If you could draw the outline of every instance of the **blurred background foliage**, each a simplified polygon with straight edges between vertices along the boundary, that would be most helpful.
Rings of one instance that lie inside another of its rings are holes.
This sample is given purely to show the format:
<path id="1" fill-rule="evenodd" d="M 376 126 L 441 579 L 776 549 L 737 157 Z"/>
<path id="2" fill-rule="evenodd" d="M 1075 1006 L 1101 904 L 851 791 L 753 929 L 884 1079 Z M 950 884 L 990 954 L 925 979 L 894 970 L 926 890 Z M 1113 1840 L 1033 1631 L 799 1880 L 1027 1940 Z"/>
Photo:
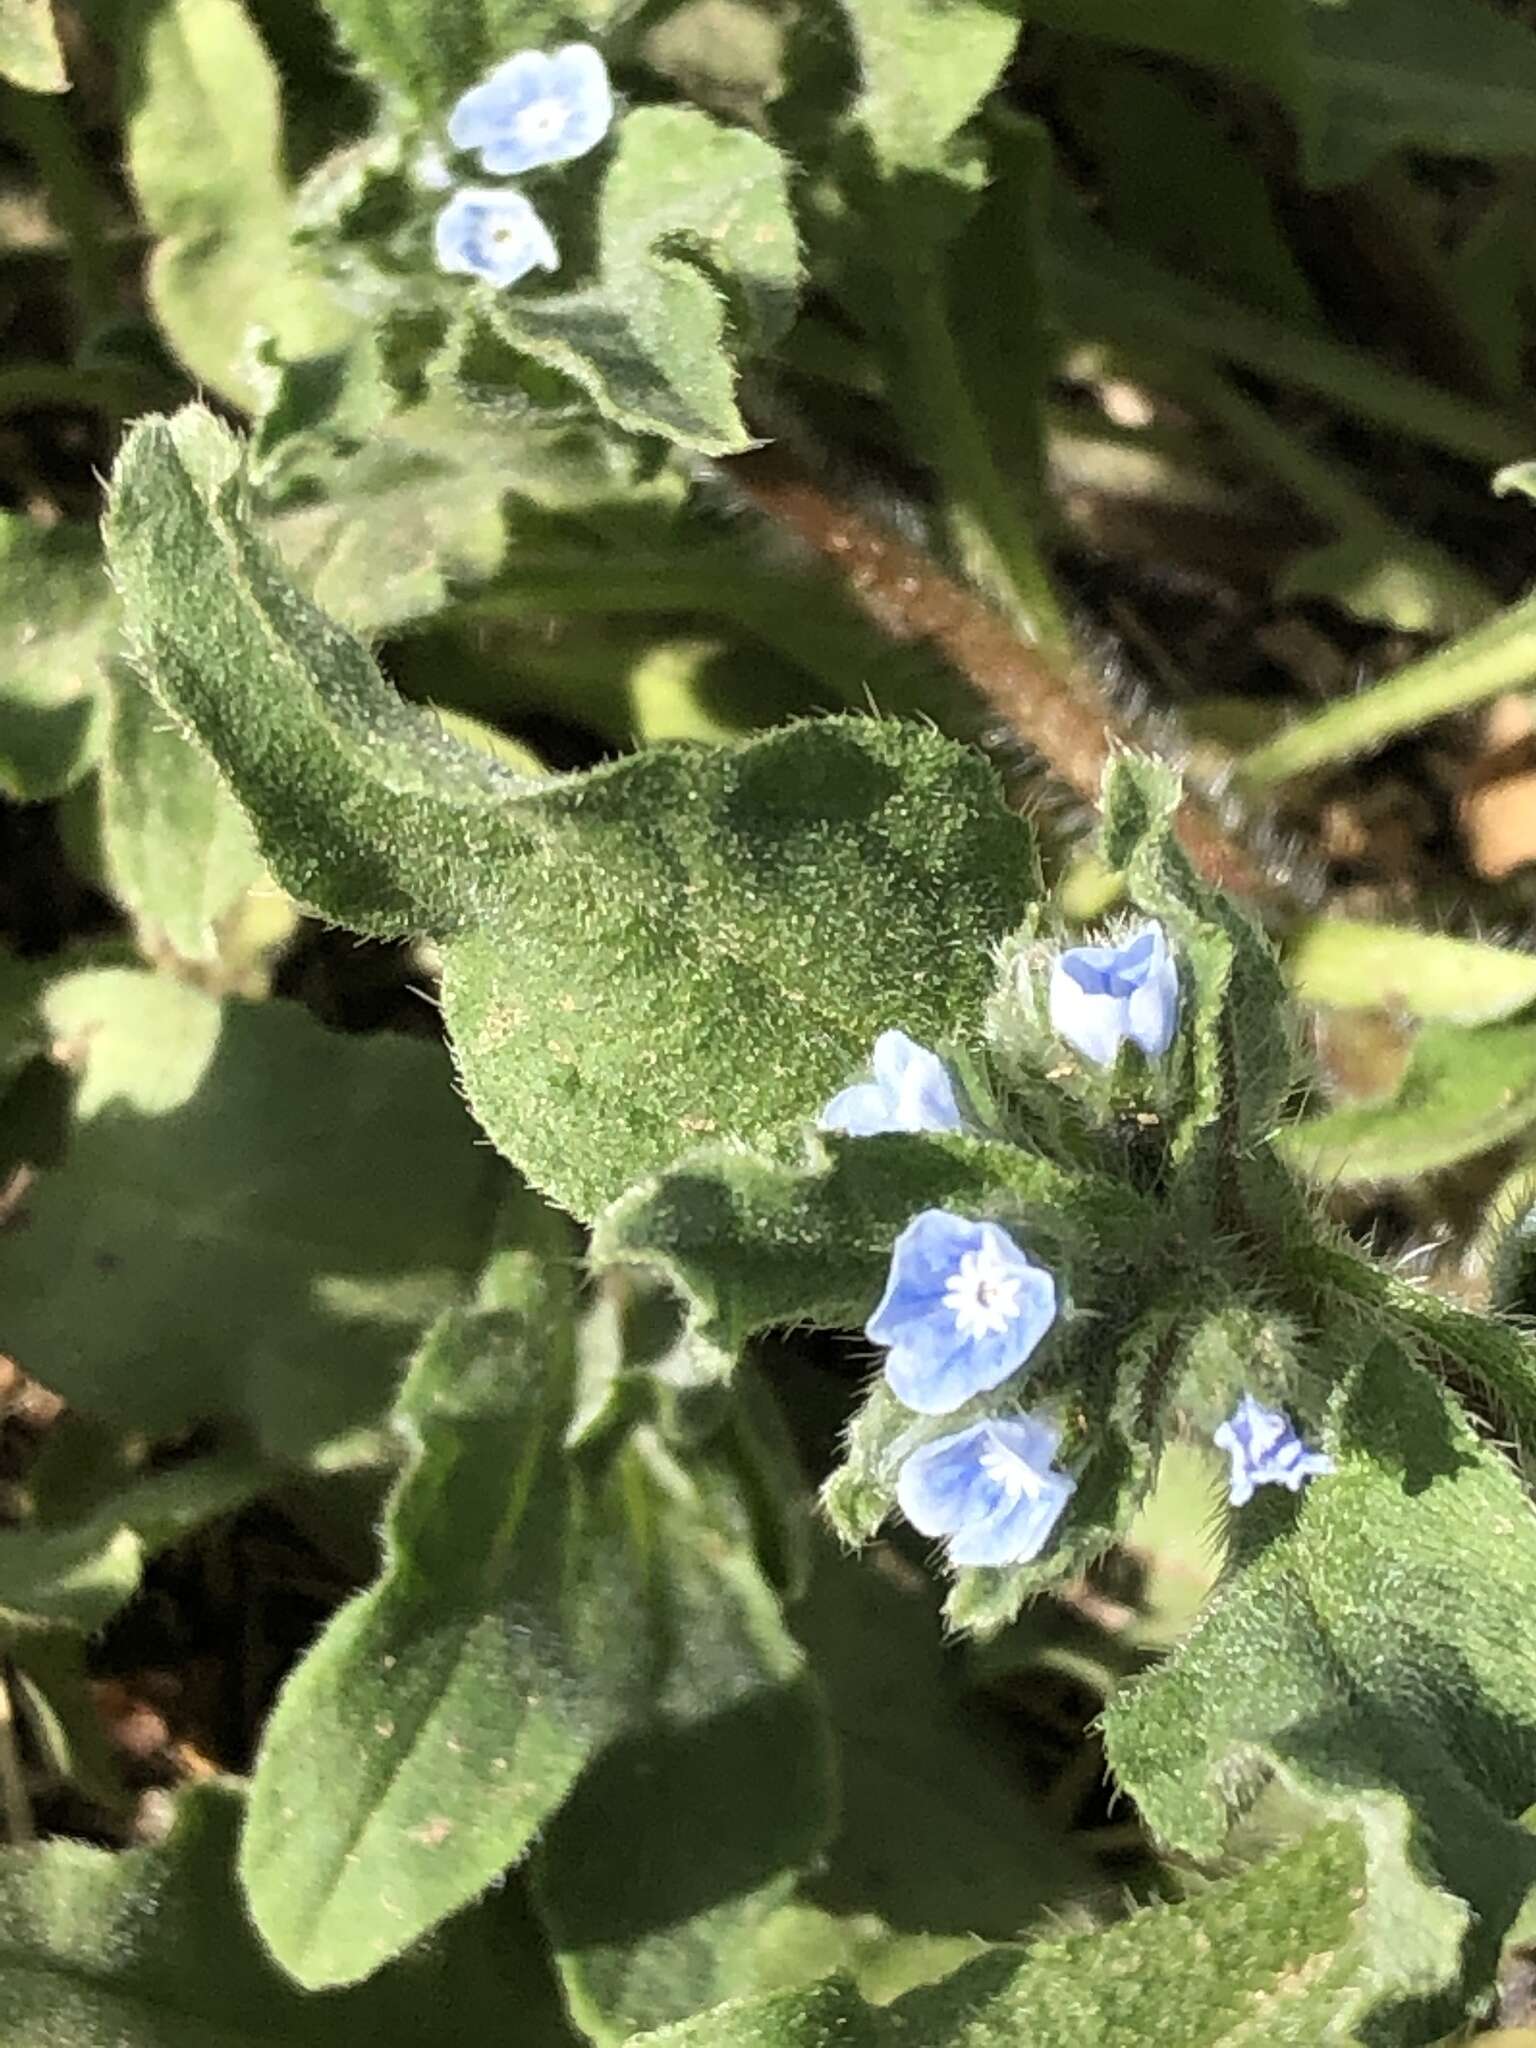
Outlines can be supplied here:
<path id="1" fill-rule="evenodd" d="M 740 432 L 722 413 L 673 446 L 548 357 L 533 312 L 496 321 L 419 270 L 415 153 L 486 52 L 381 32 L 389 9 L 347 0 L 0 0 L 0 1345 L 2 1795 L 11 1839 L 62 1830 L 112 1844 L 158 1840 L 170 1788 L 246 1767 L 278 1679 L 343 1596 L 373 1576 L 398 1377 L 433 1315 L 464 1297 L 499 1239 L 509 1178 L 473 1137 L 446 1079 L 426 948 L 358 944 L 299 915 L 273 886 L 230 800 L 126 669 L 96 530 L 102 479 L 127 420 L 198 394 L 253 432 L 259 517 L 321 604 L 366 637 L 401 691 L 531 772 L 560 771 L 665 740 L 724 740 L 819 710 L 917 715 L 985 748 L 1042 827 L 1052 883 L 1087 914 L 1115 896 L 1082 847 L 1098 762 L 1127 737 L 1180 765 L 1282 945 L 1317 1070 L 1286 1143 L 1353 1231 L 1451 1291 L 1536 1313 L 1536 1264 L 1513 1236 L 1489 1272 L 1489 1224 L 1536 1208 L 1536 600 L 1536 10 L 1521 0 L 1251 1 L 1040 0 L 1027 22 L 973 0 L 922 41 L 922 9 L 785 0 L 654 0 L 597 8 L 616 80 L 637 101 L 696 106 L 785 150 L 805 272 L 731 291 Z M 1177 1639 L 1213 1578 L 1211 1461 L 1180 1451 L 1124 1549 L 980 1651 L 940 1648 L 921 1547 L 897 1535 L 870 1564 L 824 1563 L 794 1621 L 825 1687 L 846 1773 L 844 1832 L 754 1949 L 752 1988 L 847 1960 L 887 1992 L 936 1973 L 985 1939 L 1182 1890 L 1105 1788 L 1094 1720 L 1117 1684 Z M 796 1440 L 740 1438 L 797 1495 L 823 1474 L 861 1365 L 828 1339 L 760 1346 Z M 912 1869 L 889 1786 L 958 1827 L 941 1871 Z M 121 1271 L 86 1270 L 73 1251 L 80 1216 L 117 1205 Z M 590 1357 L 655 1308 L 608 1292 L 584 1307 Z M 234 1825 L 213 1791 L 184 1827 L 194 1860 Z M 998 83 L 978 118 L 964 92 L 986 48 Z M 948 124 L 932 115 L 951 57 L 959 80 Z M 504 1929 L 533 1910 L 516 1886 L 495 1905 Z M 940 82 L 915 110 L 905 91 L 917 63 Z M 1524 1977 L 1510 1962 L 1505 2016 L 1521 2018 Z M 325 1400 L 295 1381 L 323 1354 Z M 489 1969 L 467 1924 L 465 1970 Z"/>

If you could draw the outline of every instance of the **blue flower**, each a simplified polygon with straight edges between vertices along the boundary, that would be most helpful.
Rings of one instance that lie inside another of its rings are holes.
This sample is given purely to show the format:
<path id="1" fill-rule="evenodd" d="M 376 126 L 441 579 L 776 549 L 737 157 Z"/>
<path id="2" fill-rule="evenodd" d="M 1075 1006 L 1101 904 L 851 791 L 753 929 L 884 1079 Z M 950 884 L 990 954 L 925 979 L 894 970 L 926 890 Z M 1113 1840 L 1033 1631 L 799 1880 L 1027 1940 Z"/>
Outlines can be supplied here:
<path id="1" fill-rule="evenodd" d="M 569 44 L 550 53 L 523 50 L 500 64 L 480 83 L 465 92 L 452 109 L 448 123 L 449 138 L 458 149 L 479 152 L 483 169 L 497 175 L 517 174 L 579 157 L 593 148 L 605 135 L 613 119 L 613 100 L 605 64 L 599 51 L 589 44 Z"/>
<path id="2" fill-rule="evenodd" d="M 1171 1043 L 1178 1020 L 1179 994 L 1177 971 L 1160 924 L 1151 923 L 1120 947 L 1083 946 L 1062 952 L 1053 965 L 1049 991 L 1049 1015 L 1053 1029 L 1087 1058 L 1100 1065 L 1111 1066 L 1125 1041 L 1135 1042 L 1149 1059 L 1162 1055 Z"/>
<path id="3" fill-rule="evenodd" d="M 1059 1430 L 1039 1417 L 996 1418 L 931 1442 L 905 1459 L 898 1476 L 897 1495 L 902 1514 L 921 1534 L 944 1537 L 951 1565 L 1002 1566 L 1030 1561 L 1043 1549 L 1075 1488 L 1074 1479 L 1050 1466 L 1060 1440 Z"/>
<path id="4" fill-rule="evenodd" d="M 1248 1502 L 1259 1484 L 1280 1484 L 1297 1493 L 1306 1480 L 1333 1472 L 1334 1462 L 1328 1455 L 1309 1449 L 1282 1412 L 1270 1409 L 1245 1393 L 1232 1416 L 1213 1433 L 1214 1444 L 1228 1454 L 1231 1462 L 1229 1501 L 1236 1508 Z"/>
<path id="5" fill-rule="evenodd" d="M 507 188 L 463 188 L 457 191 L 438 217 L 435 232 L 436 258 L 440 269 L 478 276 L 499 287 L 511 286 L 535 267 L 554 272 L 559 266 L 559 256 L 552 238 L 533 206 L 519 193 Z"/>
<path id="6" fill-rule="evenodd" d="M 871 1063 L 874 1079 L 845 1088 L 825 1105 L 819 1119 L 820 1128 L 859 1137 L 888 1132 L 959 1131 L 963 1123 L 949 1075 L 941 1059 L 897 1029 L 884 1031 L 875 1041 Z"/>
<path id="7" fill-rule="evenodd" d="M 1032 1354 L 1056 1318 L 1057 1294 L 1052 1274 L 1031 1262 L 1002 1227 L 931 1208 L 914 1217 L 894 1243 L 885 1295 L 865 1327 L 870 1340 L 889 1347 L 884 1371 L 893 1393 L 908 1407 L 925 1414 L 946 1414 L 1013 1375 Z"/>

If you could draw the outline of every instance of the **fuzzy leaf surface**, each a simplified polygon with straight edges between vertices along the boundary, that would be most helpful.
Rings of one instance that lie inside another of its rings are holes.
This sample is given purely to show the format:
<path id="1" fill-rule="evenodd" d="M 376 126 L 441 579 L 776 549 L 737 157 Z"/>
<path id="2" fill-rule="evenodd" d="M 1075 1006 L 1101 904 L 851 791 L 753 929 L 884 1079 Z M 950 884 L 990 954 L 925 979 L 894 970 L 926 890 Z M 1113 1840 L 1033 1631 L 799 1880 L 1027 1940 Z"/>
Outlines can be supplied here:
<path id="1" fill-rule="evenodd" d="M 1032 833 L 1004 804 L 991 768 L 956 745 L 918 728 L 864 719 L 791 727 L 737 748 L 660 747 L 587 773 L 531 784 L 454 739 L 391 692 L 361 646 L 300 598 L 243 518 L 235 442 L 206 413 L 138 427 L 120 459 L 109 530 L 138 660 L 157 697 L 197 733 L 248 810 L 267 861 L 284 887 L 329 918 L 369 932 L 427 931 L 443 941 L 443 999 L 457 1060 L 473 1109 L 495 1142 L 538 1184 L 581 1215 L 705 1138 L 759 1140 L 816 1110 L 864 1064 L 877 1031 L 896 1024 L 926 1043 L 975 1034 L 997 945 L 1039 891 Z"/>
<path id="2" fill-rule="evenodd" d="M 103 849 L 113 889 L 134 920 L 142 946 L 152 956 L 166 949 L 185 962 L 213 963 L 221 956 L 223 931 L 250 897 L 259 892 L 277 899 L 272 906 L 279 932 L 284 924 L 282 900 L 266 873 L 248 822 L 207 759 L 172 724 L 168 715 L 130 672 L 120 664 L 111 674 L 109 720 L 101 783 Z"/>
<path id="3" fill-rule="evenodd" d="M 936 1984 L 915 1989 L 884 2008 L 868 2005 L 846 1978 L 737 2003 L 639 2038 L 649 2048 L 882 2048 L 1063 2048 L 1145 2048 L 1149 2041 L 1178 2039 L 1182 2048 L 1243 2048 L 1255 2041 L 1301 2048 L 1344 2033 L 1359 2005 L 1361 1852 L 1357 1832 L 1344 1826 L 1321 1829 L 1242 1877 L 1212 1886 L 1187 1903 L 1143 1910 L 1118 1926 L 1021 1949 L 998 1947 Z"/>
<path id="4" fill-rule="evenodd" d="M 702 1460 L 687 1470 L 647 1439 L 629 1453 L 631 1498 L 652 1547 L 650 1621 L 659 1655 L 646 1709 L 587 1773 L 551 1824 L 532 1866 L 534 1896 L 550 1930 L 569 2006 L 581 2027 L 601 2043 L 623 2042 L 637 2029 L 681 2017 L 729 1994 L 733 1973 L 828 1837 L 833 1807 L 830 1746 L 819 1695 L 753 1553 L 750 1527 L 730 1486 Z"/>
<path id="5" fill-rule="evenodd" d="M 287 1003 L 219 1002 L 169 978 L 121 968 L 67 975 L 48 990 L 41 1009 L 53 1045 L 78 1077 L 66 1157 L 40 1174 L 27 1199 L 26 1225 L 0 1236 L 0 1343 L 75 1406 L 160 1436 L 208 1419 L 238 1424 L 273 1458 L 301 1462 L 332 1437 L 380 1418 L 421 1328 L 460 1292 L 482 1259 L 502 1176 L 475 1138 L 436 1046 L 386 1035 L 335 1036 Z"/>
<path id="6" fill-rule="evenodd" d="M 724 127 L 697 110 L 682 106 L 636 108 L 622 122 L 600 202 L 598 276 L 595 284 L 552 298 L 496 298 L 495 324 L 513 345 L 567 376 L 588 393 L 605 416 L 630 432 L 656 434 L 706 454 L 725 455 L 754 445 L 735 402 L 735 358 L 769 342 L 788 325 L 801 273 L 784 160 L 768 141 L 743 129 Z"/>
<path id="7" fill-rule="evenodd" d="M 270 867 L 295 897 L 335 921 L 381 935 L 445 934 L 494 902 L 505 868 L 528 843 L 495 808 L 523 786 L 473 749 L 450 742 L 432 714 L 406 704 L 390 689 L 360 643 L 300 595 L 273 552 L 257 537 L 239 474 L 239 443 L 207 413 L 191 407 L 170 421 L 146 420 L 130 435 L 119 458 L 107 526 L 109 550 L 138 664 L 154 695 L 201 743 L 245 806 Z"/>
<path id="8" fill-rule="evenodd" d="M 1487 1983 L 1503 1936 L 1536 1876 L 1536 1841 L 1518 1823 L 1536 1796 L 1536 1687 L 1522 1622 L 1536 1596 L 1536 1523 L 1513 1470 L 1476 1435 L 1436 1381 L 1384 1344 L 1339 1388 L 1330 1435 L 1338 1473 L 1312 1482 L 1300 1500 L 1261 1496 L 1240 1522 L 1240 1568 L 1223 1584 L 1169 1663 L 1113 1700 L 1104 1723 L 1111 1763 L 1159 1837 L 1198 1858 L 1220 1854 L 1230 1818 L 1270 1772 L 1332 1816 L 1357 1818 L 1366 1844 L 1371 1977 L 1424 2018 L 1404 2038 L 1435 2039 L 1460 2008 L 1436 2002 L 1460 1980 Z"/>
<path id="9" fill-rule="evenodd" d="M 521 1857 L 596 1749 L 615 1734 L 637 1703 L 647 1664 L 645 1635 L 633 1625 L 644 1582 L 626 1537 L 623 1504 L 612 1487 L 593 1491 L 565 1457 L 560 1440 L 571 1367 L 569 1307 L 529 1260 L 510 1264 L 495 1307 L 450 1312 L 429 1337 L 402 1392 L 397 1419 L 418 1447 L 387 1514 L 383 1576 L 335 1617 L 285 1686 L 262 1739 L 241 1853 L 241 1876 L 258 1928 L 288 1972 L 310 1989 L 361 1980 L 481 1891 Z"/>
<path id="10" fill-rule="evenodd" d="M 255 1939 L 234 1884 L 233 1863 L 242 1802 L 232 1786 L 211 1782 L 182 1794 L 173 1831 L 162 1844 L 116 1854 L 63 1838 L 0 1856 L 0 2018 L 8 2048 L 367 2048 L 393 2038 L 443 2048 L 496 2033 L 510 2008 L 520 2013 L 518 2048 L 568 2048 L 569 2038 L 552 2022 L 541 2026 L 534 1983 L 542 1965 L 529 1935 L 503 1913 L 477 1912 L 370 1985 L 322 1999 L 304 1995 L 276 1968 Z"/>

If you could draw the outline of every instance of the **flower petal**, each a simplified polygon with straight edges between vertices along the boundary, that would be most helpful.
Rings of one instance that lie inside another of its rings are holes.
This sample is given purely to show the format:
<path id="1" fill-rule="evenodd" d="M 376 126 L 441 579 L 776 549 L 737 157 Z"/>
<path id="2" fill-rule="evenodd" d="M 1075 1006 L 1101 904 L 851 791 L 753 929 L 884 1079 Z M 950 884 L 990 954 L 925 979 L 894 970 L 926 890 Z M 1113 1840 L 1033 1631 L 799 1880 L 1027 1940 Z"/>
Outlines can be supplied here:
<path id="1" fill-rule="evenodd" d="M 539 98 L 543 90 L 548 60 L 539 50 L 520 51 L 496 66 L 483 80 L 463 93 L 450 112 L 447 125 L 449 138 L 457 149 L 472 150 L 498 139 L 519 112 Z"/>
<path id="2" fill-rule="evenodd" d="M 893 1245 L 887 1286 L 880 1302 L 865 1326 L 865 1334 L 876 1344 L 896 1343 L 909 1322 L 940 1304 L 950 1279 L 965 1253 L 977 1247 L 977 1225 L 949 1211 L 931 1209 L 920 1212 L 905 1226 Z"/>
<path id="3" fill-rule="evenodd" d="M 991 1355 L 978 1359 L 976 1345 L 956 1336 L 951 1325 L 948 1342 L 937 1331 L 932 1341 L 900 1343 L 890 1349 L 883 1369 L 887 1383 L 903 1405 L 920 1414 L 950 1414 L 974 1396 L 1002 1384 L 1016 1368 L 1013 1362 Z"/>
<path id="4" fill-rule="evenodd" d="M 1056 1034 L 1097 1066 L 1112 1065 L 1124 1037 L 1123 1003 L 1108 993 L 1085 988 L 1070 955 L 1062 955 L 1053 963 L 1048 996 L 1049 1019 Z"/>
<path id="5" fill-rule="evenodd" d="M 945 1414 L 1012 1377 L 1033 1353 L 1056 1317 L 1057 1293 L 1053 1275 L 1030 1260 L 1003 1228 L 989 1221 L 973 1221 L 944 1210 L 928 1210 L 914 1218 L 895 1241 L 885 1293 L 864 1328 L 871 1341 L 888 1347 L 885 1376 L 898 1399 L 921 1414 Z"/>
<path id="6" fill-rule="evenodd" d="M 909 1522 L 923 1534 L 946 1537 L 951 1564 L 997 1566 L 1027 1561 L 1042 1550 L 1076 1487 L 1071 1477 L 1051 1467 L 1061 1433 L 1042 1417 L 1018 1416 L 994 1419 L 928 1443 L 907 1457 L 897 1478 L 898 1504 Z"/>
<path id="7" fill-rule="evenodd" d="M 1282 1411 L 1271 1409 L 1245 1393 L 1230 1417 L 1213 1432 L 1213 1441 L 1230 1459 L 1229 1503 L 1236 1508 L 1245 1505 L 1260 1485 L 1279 1484 L 1296 1493 L 1308 1479 L 1333 1473 L 1335 1466 L 1329 1455 L 1309 1448 Z"/>
<path id="8" fill-rule="evenodd" d="M 437 218 L 434 235 L 436 261 L 444 271 L 478 276 L 501 288 L 513 284 L 535 267 L 553 271 L 559 267 L 558 251 L 544 223 L 529 201 L 519 193 L 503 188 L 465 188 L 457 190 Z"/>
<path id="9" fill-rule="evenodd" d="M 901 1466 L 897 1481 L 897 1501 L 904 1518 L 921 1533 L 932 1537 L 947 1536 L 994 1511 L 1001 1497 L 999 1487 L 982 1466 L 979 1458 L 989 1433 L 984 1422 L 957 1433 L 935 1439 L 910 1455 Z"/>
<path id="10" fill-rule="evenodd" d="M 1067 1474 L 1052 1471 L 1042 1474 L 1037 1494 L 1003 1504 L 989 1516 L 969 1525 L 950 1538 L 946 1547 L 950 1563 L 956 1566 L 1003 1566 L 1028 1562 L 1037 1556 L 1047 1543 L 1076 1488 L 1074 1480 Z"/>
<path id="11" fill-rule="evenodd" d="M 1117 948 L 1085 947 L 1066 949 L 1053 964 L 1048 999 L 1050 1022 L 1059 1035 L 1097 1065 L 1111 1066 L 1127 1038 L 1149 1058 L 1161 1057 L 1171 1043 L 1177 1025 L 1179 1000 L 1178 973 L 1161 926 L 1153 921 Z"/>
<path id="12" fill-rule="evenodd" d="M 1127 1033 L 1148 1058 L 1157 1058 L 1167 1051 L 1176 1030 L 1179 1007 L 1179 988 L 1177 966 L 1169 953 L 1160 927 L 1153 927 L 1150 935 L 1154 942 L 1146 961 L 1143 979 L 1130 995 L 1127 1006 Z"/>
<path id="13" fill-rule="evenodd" d="M 484 80 L 464 93 L 449 114 L 448 133 L 456 148 L 479 151 L 483 168 L 498 175 L 513 175 L 576 158 L 593 148 L 611 126 L 614 108 L 606 67 L 599 51 L 590 44 L 571 44 L 550 53 L 533 50 L 519 52 L 496 67 Z"/>
<path id="14" fill-rule="evenodd" d="M 885 1090 L 876 1082 L 857 1083 L 841 1091 L 824 1106 L 818 1119 L 818 1125 L 822 1130 L 858 1137 L 880 1135 L 891 1130 L 889 1099 Z"/>

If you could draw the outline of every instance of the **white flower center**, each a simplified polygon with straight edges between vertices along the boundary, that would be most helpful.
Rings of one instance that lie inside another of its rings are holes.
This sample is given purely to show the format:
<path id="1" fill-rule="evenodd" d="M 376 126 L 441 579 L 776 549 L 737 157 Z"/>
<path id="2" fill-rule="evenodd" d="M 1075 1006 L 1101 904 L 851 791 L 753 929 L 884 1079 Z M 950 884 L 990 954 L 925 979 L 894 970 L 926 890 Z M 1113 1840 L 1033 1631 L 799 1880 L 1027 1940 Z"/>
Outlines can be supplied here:
<path id="1" fill-rule="evenodd" d="M 942 1303 L 954 1315 L 957 1333 L 968 1341 L 1000 1334 L 1021 1313 L 1018 1295 L 1022 1275 L 1006 1270 L 990 1243 L 980 1249 L 963 1253 L 958 1270 L 949 1278 Z"/>
<path id="2" fill-rule="evenodd" d="M 561 103 L 554 99 L 545 99 L 533 103 L 519 112 L 515 123 L 518 139 L 526 144 L 544 144 L 559 137 L 564 125 L 565 112 Z"/>
<path id="3" fill-rule="evenodd" d="M 1037 1498 L 1041 1487 L 1041 1478 L 1025 1460 L 993 1436 L 978 1460 L 983 1473 L 1002 1489 L 1011 1504 L 1024 1497 Z"/>

